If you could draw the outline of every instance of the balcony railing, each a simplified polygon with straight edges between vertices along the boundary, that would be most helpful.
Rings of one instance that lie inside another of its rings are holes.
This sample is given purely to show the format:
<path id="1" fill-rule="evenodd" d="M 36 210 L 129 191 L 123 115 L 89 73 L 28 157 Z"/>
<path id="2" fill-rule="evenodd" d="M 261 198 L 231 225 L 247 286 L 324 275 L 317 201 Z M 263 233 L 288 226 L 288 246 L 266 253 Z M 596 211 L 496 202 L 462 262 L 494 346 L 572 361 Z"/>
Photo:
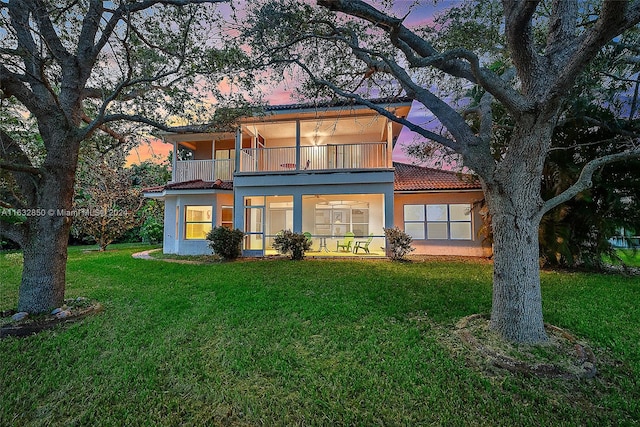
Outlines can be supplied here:
<path id="1" fill-rule="evenodd" d="M 182 182 L 200 179 L 204 181 L 214 181 L 218 179 L 228 181 L 233 179 L 234 163 L 234 159 L 222 159 L 212 160 L 209 159 L 205 160 L 177 161 L 175 167 L 173 174 L 173 182 Z"/>
<path id="2" fill-rule="evenodd" d="M 386 143 L 364 143 L 360 144 L 329 145 L 315 146 L 300 146 L 300 165 L 296 163 L 296 147 L 249 149 L 241 149 L 240 172 L 275 172 L 291 170 L 306 170 L 310 171 L 325 170 L 366 169 L 385 168 L 388 164 Z"/>
<path id="3" fill-rule="evenodd" d="M 263 148 L 259 149 L 241 149 L 240 154 L 240 172 L 249 172 L 313 171 L 386 168 L 388 164 L 387 143 L 363 143 L 357 144 L 310 146 L 300 146 L 300 165 L 296 161 L 296 147 Z M 173 175 L 173 182 L 182 182 L 200 179 L 206 181 L 214 181 L 218 179 L 225 181 L 233 180 L 233 175 L 235 163 L 235 159 L 222 159 L 210 160 L 199 160 L 177 161 Z"/>

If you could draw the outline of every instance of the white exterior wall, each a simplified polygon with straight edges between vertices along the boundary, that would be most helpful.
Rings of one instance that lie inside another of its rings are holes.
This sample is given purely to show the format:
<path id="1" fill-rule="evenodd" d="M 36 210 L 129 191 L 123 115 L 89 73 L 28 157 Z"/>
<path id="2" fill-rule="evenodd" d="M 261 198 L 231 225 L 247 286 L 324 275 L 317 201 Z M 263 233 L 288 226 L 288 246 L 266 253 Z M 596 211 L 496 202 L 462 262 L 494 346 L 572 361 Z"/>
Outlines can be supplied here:
<path id="1" fill-rule="evenodd" d="M 219 223 L 220 207 L 223 205 L 231 205 L 233 200 L 231 193 L 213 194 L 210 192 L 200 194 L 185 194 L 167 195 L 165 199 L 164 232 L 163 253 L 168 254 L 191 255 L 198 255 L 211 254 L 211 250 L 208 246 L 207 241 L 203 239 L 193 240 L 184 238 L 185 222 L 185 206 L 212 206 L 212 227 Z"/>

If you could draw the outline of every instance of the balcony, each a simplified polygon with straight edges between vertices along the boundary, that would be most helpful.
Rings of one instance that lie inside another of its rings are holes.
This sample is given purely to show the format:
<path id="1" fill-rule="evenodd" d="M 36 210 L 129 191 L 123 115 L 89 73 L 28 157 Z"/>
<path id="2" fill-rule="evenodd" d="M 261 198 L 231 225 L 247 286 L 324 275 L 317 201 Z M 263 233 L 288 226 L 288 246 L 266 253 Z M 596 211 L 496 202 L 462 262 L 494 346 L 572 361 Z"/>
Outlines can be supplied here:
<path id="1" fill-rule="evenodd" d="M 173 182 L 182 182 L 194 180 L 213 181 L 219 179 L 223 181 L 229 181 L 233 180 L 234 164 L 234 159 L 209 159 L 205 160 L 176 161 L 175 168 L 173 172 Z"/>
<path id="2" fill-rule="evenodd" d="M 263 172 L 303 171 L 325 171 L 359 169 L 377 169 L 390 167 L 387 149 L 387 142 L 383 143 L 367 143 L 336 145 L 300 146 L 299 164 L 297 160 L 296 147 L 260 148 L 256 149 L 250 148 L 242 149 L 240 153 L 240 172 L 256 173 Z"/>
<path id="3" fill-rule="evenodd" d="M 304 171 L 333 171 L 375 169 L 384 169 L 389 168 L 387 143 L 362 143 L 358 144 L 311 146 L 300 146 L 299 165 L 296 159 L 296 147 L 262 148 L 257 149 L 245 148 L 240 151 L 240 172 L 249 173 L 274 173 Z M 233 181 L 235 163 L 234 159 L 199 160 L 176 161 L 173 177 L 173 182 L 182 182 L 194 180 L 213 181 L 219 179 L 223 181 Z"/>

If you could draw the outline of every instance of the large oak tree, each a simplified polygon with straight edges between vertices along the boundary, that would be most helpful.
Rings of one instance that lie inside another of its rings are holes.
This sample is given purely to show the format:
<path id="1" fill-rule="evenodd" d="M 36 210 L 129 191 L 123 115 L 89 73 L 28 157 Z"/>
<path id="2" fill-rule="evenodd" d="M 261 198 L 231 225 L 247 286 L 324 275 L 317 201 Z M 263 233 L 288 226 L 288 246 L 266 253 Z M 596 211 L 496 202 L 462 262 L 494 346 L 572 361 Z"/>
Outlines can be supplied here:
<path id="1" fill-rule="evenodd" d="M 24 267 L 19 291 L 18 310 L 39 313 L 61 305 L 64 297 L 68 238 L 72 218 L 64 213 L 71 210 L 75 177 L 80 145 L 95 132 L 104 132 L 121 139 L 132 128 L 122 123 L 134 123 L 168 129 L 173 115 L 187 119 L 198 116 L 198 123 L 206 122 L 203 93 L 216 93 L 224 67 L 239 57 L 239 51 L 216 49 L 220 35 L 212 32 L 210 23 L 216 21 L 216 10 L 212 5 L 223 0 L 120 0 L 110 1 L 88 0 L 0 0 L 0 98 L 3 118 L 14 117 L 0 122 L 0 176 L 3 180 L 2 209 L 18 209 L 25 221 L 15 221 L 15 215 L 0 216 L 0 235 L 19 244 L 23 251 Z M 35 121 L 42 145 L 39 156 L 31 155 L 15 124 L 21 121 Z"/>
<path id="2" fill-rule="evenodd" d="M 640 1 L 605 0 L 596 4 L 571 0 L 528 1 L 502 0 L 500 11 L 503 26 L 493 29 L 505 39 L 503 59 L 496 63 L 486 51 L 467 46 L 484 46 L 499 39 L 475 40 L 490 32 L 475 32 L 472 25 L 466 35 L 470 43 L 449 45 L 435 42 L 439 28 L 409 29 L 403 20 L 381 8 L 394 2 L 380 2 L 380 8 L 358 0 L 318 0 L 319 9 L 307 3 L 284 0 L 276 3 L 269 1 L 257 8 L 249 20 L 248 39 L 256 56 L 266 65 L 304 76 L 306 93 L 325 95 L 332 93 L 364 104 L 426 138 L 454 151 L 480 178 L 492 220 L 494 248 L 493 300 L 490 326 L 506 340 L 535 343 L 545 341 L 539 268 L 538 228 L 544 214 L 590 186 L 594 172 L 605 164 L 640 155 L 637 139 L 632 135 L 616 138 L 617 151 L 586 161 L 578 179 L 562 192 L 547 200 L 541 197 L 543 168 L 551 146 L 554 129 L 563 116 L 565 101 L 588 65 L 594 61 L 604 48 L 640 22 Z M 391 95 L 389 88 L 410 97 L 426 108 L 435 118 L 438 126 L 397 118 L 376 104 L 366 101 L 369 95 Z M 496 103 L 510 119 L 509 137 L 497 151 L 494 140 L 501 128 L 494 116 Z M 475 95 L 457 102 L 438 93 L 438 86 L 455 84 Z M 620 44 L 611 55 L 637 57 L 637 52 Z"/>

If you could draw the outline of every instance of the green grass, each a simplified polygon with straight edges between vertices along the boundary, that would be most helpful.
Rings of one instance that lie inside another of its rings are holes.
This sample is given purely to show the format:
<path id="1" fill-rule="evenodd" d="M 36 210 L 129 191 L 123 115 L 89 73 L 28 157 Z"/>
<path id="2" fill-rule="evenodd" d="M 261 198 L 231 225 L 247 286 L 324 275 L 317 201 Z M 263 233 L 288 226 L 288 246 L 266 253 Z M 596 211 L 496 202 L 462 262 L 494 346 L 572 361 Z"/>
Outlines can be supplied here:
<path id="1" fill-rule="evenodd" d="M 621 259 L 623 263 L 629 266 L 640 267 L 640 250 L 625 249 L 627 250 L 618 250 L 618 255 Z"/>
<path id="2" fill-rule="evenodd" d="M 628 425 L 640 422 L 640 304 L 640 277 L 556 272 L 542 272 L 545 319 L 589 341 L 607 361 L 596 379 L 568 381 L 513 376 L 487 377 L 450 352 L 439 340 L 462 316 L 491 310 L 491 264 L 468 261 L 394 263 L 384 260 L 273 260 L 193 265 L 131 259 L 135 246 L 101 253 L 70 250 L 67 295 L 94 298 L 103 304 L 105 311 L 77 323 L 24 339 L 8 338 L 0 342 L 0 425 L 328 425 Z M 0 253 L 0 311 L 15 306 L 20 272 L 20 262 Z"/>

